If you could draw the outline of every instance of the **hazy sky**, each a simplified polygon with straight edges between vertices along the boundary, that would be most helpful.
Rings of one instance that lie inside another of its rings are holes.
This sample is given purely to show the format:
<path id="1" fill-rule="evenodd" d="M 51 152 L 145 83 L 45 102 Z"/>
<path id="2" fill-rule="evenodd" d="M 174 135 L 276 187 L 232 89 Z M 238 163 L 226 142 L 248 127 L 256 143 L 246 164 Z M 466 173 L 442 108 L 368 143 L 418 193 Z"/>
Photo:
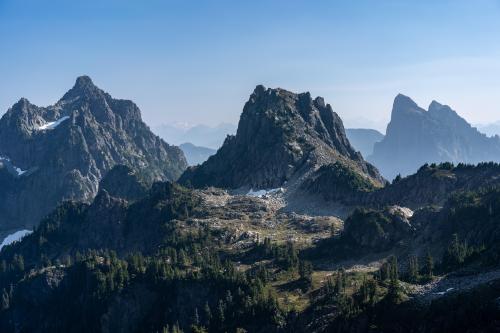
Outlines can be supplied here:
<path id="1" fill-rule="evenodd" d="M 134 100 L 142 110 L 143 118 L 150 124 L 181 122 L 215 124 L 222 122 L 237 123 L 242 108 L 256 84 L 310 92 L 324 97 L 342 117 L 347 126 L 386 128 L 394 96 L 400 92 L 410 96 L 425 108 L 434 99 L 451 106 L 472 123 L 485 123 L 500 120 L 500 0 L 448 1 L 374 1 L 304 1 L 282 0 L 217 1 L 159 0 L 125 1 L 87 0 L 77 1 L 0 0 L 0 114 L 23 96 L 38 105 L 52 104 L 70 88 L 78 75 L 89 74 L 96 84 L 116 97 Z"/>

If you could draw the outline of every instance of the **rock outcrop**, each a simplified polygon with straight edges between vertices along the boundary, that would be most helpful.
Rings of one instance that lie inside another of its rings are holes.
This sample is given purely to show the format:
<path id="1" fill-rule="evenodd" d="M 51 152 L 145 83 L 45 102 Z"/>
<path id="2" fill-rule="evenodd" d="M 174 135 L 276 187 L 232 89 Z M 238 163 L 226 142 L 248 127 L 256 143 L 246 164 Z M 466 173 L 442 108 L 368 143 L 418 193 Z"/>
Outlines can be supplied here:
<path id="1" fill-rule="evenodd" d="M 100 190 L 104 190 L 112 196 L 130 201 L 137 200 L 145 196 L 148 190 L 148 186 L 138 175 L 138 174 L 128 167 L 124 165 L 118 165 L 111 169 L 101 181 L 99 188 Z"/>
<path id="2" fill-rule="evenodd" d="M 344 232 L 342 236 L 349 245 L 353 247 L 360 247 L 364 249 L 369 249 L 373 251 L 381 251 L 389 249 L 398 242 L 411 235 L 414 230 L 409 220 L 414 213 L 407 208 L 396 206 L 392 206 L 380 211 L 372 211 L 356 210 L 345 222 Z"/>
<path id="3" fill-rule="evenodd" d="M 148 126 L 142 121 L 139 108 L 132 101 L 115 99 L 94 85 L 89 77 L 83 76 L 77 79 L 75 85 L 54 106 L 38 107 L 23 98 L 9 109 L 0 121 L 0 199 L 0 233 L 20 228 L 30 228 L 36 225 L 40 219 L 64 200 L 77 200 L 89 203 L 97 193 L 99 181 L 114 166 L 118 164 L 126 165 L 139 174 L 148 183 L 158 180 L 176 180 L 187 166 L 184 155 L 179 148 L 167 144 L 151 132 Z"/>

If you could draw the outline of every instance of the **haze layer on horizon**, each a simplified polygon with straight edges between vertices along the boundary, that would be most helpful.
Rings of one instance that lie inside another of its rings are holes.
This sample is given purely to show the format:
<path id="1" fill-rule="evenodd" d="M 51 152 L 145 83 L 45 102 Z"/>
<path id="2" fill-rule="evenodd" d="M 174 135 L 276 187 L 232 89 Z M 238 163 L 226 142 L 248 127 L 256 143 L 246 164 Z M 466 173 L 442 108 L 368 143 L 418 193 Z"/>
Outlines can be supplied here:
<path id="1" fill-rule="evenodd" d="M 368 127 L 385 130 L 394 97 L 399 93 L 407 94 L 424 108 L 434 99 L 449 105 L 472 123 L 487 123 L 500 120 L 500 44 L 497 39 L 500 29 L 500 2 L 493 0 L 463 1 L 285 1 L 128 1 L 106 0 L 68 1 L 0 0 L 0 113 L 4 112 L 22 96 L 41 106 L 53 104 L 70 88 L 78 75 L 90 75 L 96 84 L 116 97 L 134 100 L 141 108 L 145 121 L 154 126 L 164 123 L 182 122 L 213 125 L 223 122 L 237 123 L 244 103 L 257 84 L 323 96 L 340 115 L 348 127 Z"/>

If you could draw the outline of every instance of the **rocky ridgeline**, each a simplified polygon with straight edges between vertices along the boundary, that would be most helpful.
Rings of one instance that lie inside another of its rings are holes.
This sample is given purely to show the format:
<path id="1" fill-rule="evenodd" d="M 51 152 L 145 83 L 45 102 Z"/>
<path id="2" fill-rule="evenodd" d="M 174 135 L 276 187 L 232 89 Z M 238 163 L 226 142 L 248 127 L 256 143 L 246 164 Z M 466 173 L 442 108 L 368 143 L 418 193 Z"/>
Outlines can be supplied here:
<path id="1" fill-rule="evenodd" d="M 180 183 L 198 188 L 209 186 L 234 189 L 267 189 L 281 187 L 287 187 L 289 193 L 305 180 L 309 178 L 320 166 L 336 163 L 342 164 L 375 186 L 380 186 L 385 182 L 375 168 L 363 160 L 362 156 L 352 148 L 346 136 L 341 119 L 321 97 L 313 99 L 309 93 L 296 94 L 282 89 L 268 89 L 258 85 L 243 108 L 236 135 L 227 137 L 222 147 L 204 163 L 199 166 L 189 168 L 180 178 Z"/>
<path id="2" fill-rule="evenodd" d="M 442 207 L 451 196 L 457 193 L 479 190 L 500 185 L 500 164 L 490 162 L 473 165 L 462 164 L 454 165 L 450 163 L 434 164 L 425 164 L 414 174 L 405 177 L 397 178 L 391 183 L 381 188 L 374 187 L 347 168 L 341 167 L 337 164 L 327 166 L 319 169 L 314 176 L 303 184 L 302 188 L 305 193 L 313 194 L 319 199 L 324 199 L 323 206 L 338 204 L 351 208 L 342 216 L 347 216 L 356 207 L 381 208 L 392 205 L 398 205 L 415 209 L 431 206 Z"/>
<path id="3" fill-rule="evenodd" d="M 149 127 L 142 121 L 139 108 L 132 101 L 115 99 L 94 85 L 89 77 L 83 76 L 77 79 L 75 85 L 54 105 L 47 107 L 38 107 L 23 98 L 9 109 L 0 121 L 0 232 L 21 228 L 30 228 L 37 224 L 41 218 L 52 210 L 61 202 L 65 200 L 91 201 L 97 193 L 99 180 L 115 165 L 124 163 L 139 174 L 149 184 L 156 180 L 176 180 L 187 166 L 185 158 L 181 150 L 164 142 L 150 131 Z"/>

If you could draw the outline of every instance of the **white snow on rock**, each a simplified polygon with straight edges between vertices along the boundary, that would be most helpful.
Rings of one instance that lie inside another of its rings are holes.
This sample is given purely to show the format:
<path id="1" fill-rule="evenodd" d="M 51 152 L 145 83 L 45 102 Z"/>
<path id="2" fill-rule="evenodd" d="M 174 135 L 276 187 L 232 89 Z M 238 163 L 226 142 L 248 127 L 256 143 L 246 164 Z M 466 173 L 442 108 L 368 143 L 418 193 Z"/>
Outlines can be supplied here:
<path id="1" fill-rule="evenodd" d="M 17 173 L 19 177 L 20 176 L 27 172 L 27 170 L 23 170 L 17 167 L 14 167 L 14 169 Z"/>
<path id="2" fill-rule="evenodd" d="M 38 127 L 37 129 L 40 130 L 51 130 L 55 128 L 61 124 L 63 122 L 68 119 L 69 119 L 69 116 L 64 116 L 56 121 L 50 122 Z"/>
<path id="3" fill-rule="evenodd" d="M 455 289 L 452 287 L 451 287 L 449 288 L 444 291 L 433 293 L 436 295 L 440 295 L 440 296 L 444 295 L 449 292 Z"/>
<path id="4" fill-rule="evenodd" d="M 0 163 L 2 162 L 6 164 L 11 167 L 14 172 L 19 176 L 20 176 L 27 172 L 27 170 L 23 170 L 20 168 L 13 165 L 10 159 L 6 157 L 0 156 Z"/>
<path id="5" fill-rule="evenodd" d="M 252 188 L 247 194 L 248 196 L 261 197 L 259 198 L 265 197 L 272 194 L 279 193 L 283 193 L 284 191 L 285 190 L 281 187 L 279 188 L 272 189 L 266 190 L 258 190 L 254 191 Z"/>
<path id="6" fill-rule="evenodd" d="M 14 233 L 9 235 L 4 239 L 0 245 L 0 250 L 5 246 L 9 245 L 20 240 L 27 235 L 31 234 L 34 231 L 28 230 L 19 230 Z"/>

